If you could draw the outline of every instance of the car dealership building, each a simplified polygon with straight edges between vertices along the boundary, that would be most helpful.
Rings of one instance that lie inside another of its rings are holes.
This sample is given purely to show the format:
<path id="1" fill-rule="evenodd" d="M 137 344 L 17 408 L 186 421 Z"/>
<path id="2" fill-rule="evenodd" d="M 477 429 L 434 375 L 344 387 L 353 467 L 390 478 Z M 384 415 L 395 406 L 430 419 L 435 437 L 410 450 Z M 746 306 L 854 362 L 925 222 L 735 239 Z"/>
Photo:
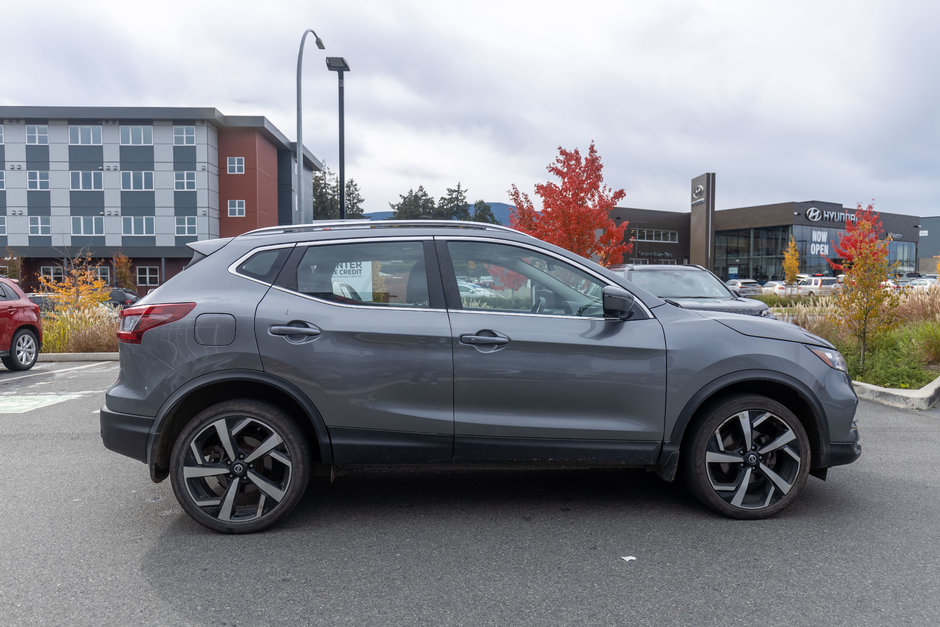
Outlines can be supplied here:
<path id="1" fill-rule="evenodd" d="M 626 239 L 634 242 L 634 249 L 627 261 L 634 263 L 699 264 L 711 269 L 724 280 L 735 278 L 750 278 L 762 281 L 783 279 L 783 256 L 792 235 L 799 252 L 801 274 L 834 274 L 825 258 L 836 259 L 835 245 L 845 230 L 846 220 L 855 220 L 855 208 L 847 208 L 837 203 L 817 201 L 787 202 L 714 211 L 714 173 L 693 179 L 690 213 L 630 208 L 615 208 L 611 215 L 617 223 L 628 221 Z M 889 246 L 889 257 L 900 273 L 918 269 L 918 247 L 922 219 L 917 216 L 879 212 Z"/>

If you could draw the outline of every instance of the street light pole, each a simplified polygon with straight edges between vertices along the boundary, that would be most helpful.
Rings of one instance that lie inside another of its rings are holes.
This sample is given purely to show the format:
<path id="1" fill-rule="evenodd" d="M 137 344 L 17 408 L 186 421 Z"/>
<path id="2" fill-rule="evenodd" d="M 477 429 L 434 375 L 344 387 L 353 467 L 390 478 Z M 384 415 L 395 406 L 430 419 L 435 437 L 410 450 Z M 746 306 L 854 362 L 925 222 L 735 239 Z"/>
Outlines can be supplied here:
<path id="1" fill-rule="evenodd" d="M 296 188 L 294 197 L 295 201 L 293 220 L 294 225 L 302 222 L 303 216 L 303 149 L 302 126 L 302 89 L 301 84 L 303 55 L 305 39 L 308 34 L 313 34 L 318 49 L 325 49 L 323 42 L 312 29 L 306 29 L 302 36 L 298 54 L 296 78 L 297 134 L 296 143 L 296 178 L 295 182 Z"/>
<path id="2" fill-rule="evenodd" d="M 346 216 L 345 207 L 345 185 L 344 162 L 344 72 L 349 71 L 349 65 L 343 57 L 327 57 L 326 62 L 327 68 L 331 71 L 337 72 L 338 82 L 339 134 L 339 182 L 340 220 L 345 220 Z"/>

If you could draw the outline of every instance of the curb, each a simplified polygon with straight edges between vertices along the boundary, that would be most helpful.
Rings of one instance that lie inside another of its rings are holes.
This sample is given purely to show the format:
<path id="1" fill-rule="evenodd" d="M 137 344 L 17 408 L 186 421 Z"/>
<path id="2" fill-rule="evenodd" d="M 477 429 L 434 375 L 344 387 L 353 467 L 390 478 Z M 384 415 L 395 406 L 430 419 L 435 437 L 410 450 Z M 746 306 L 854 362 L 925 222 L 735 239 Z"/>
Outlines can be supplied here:
<path id="1" fill-rule="evenodd" d="M 81 353 L 44 353 L 40 352 L 37 361 L 44 362 L 84 362 L 107 361 L 119 361 L 119 352 Z"/>
<path id="2" fill-rule="evenodd" d="M 859 398 L 876 402 L 886 405 L 904 409 L 925 410 L 932 408 L 940 399 L 940 376 L 932 382 L 918 390 L 909 390 L 884 388 L 861 382 L 852 381 L 856 394 Z M 46 362 L 74 362 L 119 361 L 119 352 L 103 352 L 101 353 L 40 353 L 37 361 Z"/>
<path id="3" fill-rule="evenodd" d="M 904 409 L 925 410 L 932 408 L 940 399 L 940 376 L 932 382 L 917 390 L 910 390 L 883 388 L 862 382 L 852 381 L 857 397 L 890 406 Z"/>

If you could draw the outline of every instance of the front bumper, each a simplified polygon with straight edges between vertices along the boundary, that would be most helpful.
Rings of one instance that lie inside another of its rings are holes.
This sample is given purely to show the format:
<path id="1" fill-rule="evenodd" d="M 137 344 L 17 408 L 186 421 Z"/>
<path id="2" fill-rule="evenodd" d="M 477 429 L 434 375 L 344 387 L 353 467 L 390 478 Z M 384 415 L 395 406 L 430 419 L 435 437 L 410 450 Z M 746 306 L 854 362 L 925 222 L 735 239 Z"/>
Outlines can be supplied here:
<path id="1" fill-rule="evenodd" d="M 101 436 L 105 447 L 111 450 L 147 464 L 147 447 L 149 435 L 153 422 L 153 418 L 116 412 L 110 410 L 105 406 L 100 409 L 100 418 Z"/>
<path id="2" fill-rule="evenodd" d="M 860 440 L 856 420 L 853 419 L 850 432 L 850 441 L 842 443 L 838 442 L 834 442 L 830 443 L 829 466 L 845 465 L 853 462 L 858 459 L 861 454 Z"/>

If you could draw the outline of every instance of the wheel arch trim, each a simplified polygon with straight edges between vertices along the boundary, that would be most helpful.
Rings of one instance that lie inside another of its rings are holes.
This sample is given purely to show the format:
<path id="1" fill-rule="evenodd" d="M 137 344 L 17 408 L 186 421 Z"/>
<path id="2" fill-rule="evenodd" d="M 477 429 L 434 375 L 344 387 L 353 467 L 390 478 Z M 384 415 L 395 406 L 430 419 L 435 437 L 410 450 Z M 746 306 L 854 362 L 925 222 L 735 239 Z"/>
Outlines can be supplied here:
<path id="1" fill-rule="evenodd" d="M 162 444 L 165 424 L 184 403 L 202 390 L 217 384 L 228 384 L 242 382 L 252 383 L 267 387 L 287 397 L 303 410 L 308 426 L 316 437 L 316 447 L 319 453 L 320 463 L 332 466 L 333 460 L 332 448 L 329 432 L 317 408 L 301 391 L 291 384 L 264 372 L 247 370 L 226 370 L 203 375 L 186 383 L 171 394 L 158 411 L 149 434 L 147 444 L 147 462 L 153 481 L 162 481 L 166 476 L 166 472 L 156 467 L 158 460 L 158 449 Z"/>
<path id="2" fill-rule="evenodd" d="M 807 385 L 795 378 L 780 372 L 767 370 L 745 370 L 726 374 L 707 383 L 691 396 L 680 412 L 668 439 L 664 443 L 659 462 L 661 476 L 670 480 L 674 477 L 678 466 L 678 458 L 684 437 L 692 420 L 706 404 L 726 393 L 736 393 L 731 389 L 744 384 L 766 384 L 788 389 L 798 396 L 806 406 L 809 416 L 779 399 L 773 399 L 785 405 L 799 417 L 806 430 L 813 448 L 812 467 L 824 467 L 828 465 L 830 453 L 828 424 L 824 418 L 825 412 L 818 398 Z M 765 396 L 759 389 L 746 392 Z"/>

